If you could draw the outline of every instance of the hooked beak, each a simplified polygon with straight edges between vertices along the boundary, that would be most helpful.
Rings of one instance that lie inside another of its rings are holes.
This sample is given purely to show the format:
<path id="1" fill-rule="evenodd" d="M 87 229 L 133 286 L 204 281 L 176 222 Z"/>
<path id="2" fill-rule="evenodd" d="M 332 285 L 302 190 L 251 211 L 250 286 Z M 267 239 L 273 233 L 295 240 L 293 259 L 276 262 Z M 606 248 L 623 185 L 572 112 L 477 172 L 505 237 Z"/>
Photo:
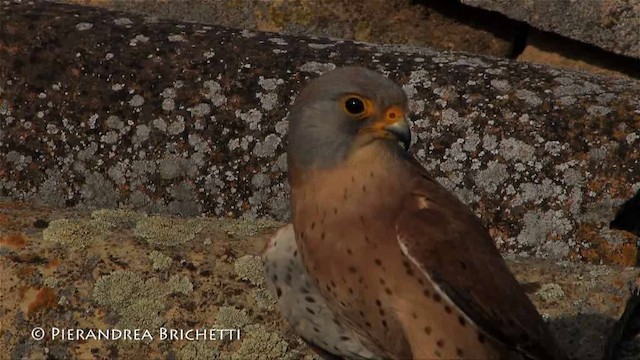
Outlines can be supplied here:
<path id="1" fill-rule="evenodd" d="M 407 150 L 409 149 L 411 142 L 411 134 L 409 124 L 405 118 L 406 117 L 400 117 L 397 121 L 386 126 L 384 128 L 386 131 L 394 135 L 402 144 L 404 149 Z"/>
<path id="2" fill-rule="evenodd" d="M 405 150 L 409 150 L 411 139 L 411 134 L 409 124 L 406 117 L 404 108 L 400 106 L 393 106 L 386 110 L 386 111 L 382 117 L 374 120 L 373 124 L 360 129 L 360 133 L 370 134 L 374 137 L 379 138 L 395 140 L 401 143 Z"/>

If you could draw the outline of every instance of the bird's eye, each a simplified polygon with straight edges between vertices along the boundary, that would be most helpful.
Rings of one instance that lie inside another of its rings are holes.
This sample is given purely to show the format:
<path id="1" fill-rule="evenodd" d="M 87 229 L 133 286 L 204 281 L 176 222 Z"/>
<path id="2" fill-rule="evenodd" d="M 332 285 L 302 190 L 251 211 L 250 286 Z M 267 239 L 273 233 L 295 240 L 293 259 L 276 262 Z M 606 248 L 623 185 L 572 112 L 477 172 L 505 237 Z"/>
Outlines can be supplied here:
<path id="1" fill-rule="evenodd" d="M 356 97 L 348 97 L 344 103 L 344 107 L 347 112 L 353 115 L 361 115 L 365 110 L 365 106 L 364 102 L 360 99 Z"/>

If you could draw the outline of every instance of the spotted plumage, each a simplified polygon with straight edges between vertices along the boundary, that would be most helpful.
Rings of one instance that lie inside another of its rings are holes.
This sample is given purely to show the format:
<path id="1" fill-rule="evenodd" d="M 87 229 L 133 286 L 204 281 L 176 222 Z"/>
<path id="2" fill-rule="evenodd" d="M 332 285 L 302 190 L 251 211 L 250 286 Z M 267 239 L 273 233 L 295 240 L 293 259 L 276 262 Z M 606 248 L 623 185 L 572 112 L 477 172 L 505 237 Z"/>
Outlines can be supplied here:
<path id="1" fill-rule="evenodd" d="M 278 298 L 280 309 L 298 333 L 325 355 L 348 359 L 373 358 L 394 359 L 564 359 L 545 324 L 505 264 L 483 224 L 466 206 L 434 180 L 428 172 L 407 152 L 410 140 L 409 126 L 406 120 L 407 99 L 402 89 L 390 80 L 374 72 L 360 68 L 341 68 L 325 74 L 310 83 L 297 98 L 289 117 L 288 165 L 291 194 L 292 224 L 277 233 L 265 255 L 265 269 L 270 286 Z M 311 307 L 307 300 L 310 293 L 313 300 Z M 313 326 L 323 333 L 319 337 Z"/>

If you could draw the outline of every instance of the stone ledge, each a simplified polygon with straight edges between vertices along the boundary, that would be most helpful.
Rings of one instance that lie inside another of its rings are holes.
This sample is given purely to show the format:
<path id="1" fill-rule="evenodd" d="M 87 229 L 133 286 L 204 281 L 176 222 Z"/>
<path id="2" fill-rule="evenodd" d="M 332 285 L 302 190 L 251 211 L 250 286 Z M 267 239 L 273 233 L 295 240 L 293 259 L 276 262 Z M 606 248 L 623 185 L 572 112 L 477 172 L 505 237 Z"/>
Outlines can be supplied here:
<path id="1" fill-rule="evenodd" d="M 267 239 L 281 223 L 204 217 L 191 218 L 150 215 L 136 211 L 101 209 L 94 212 L 31 206 L 17 203 L 0 203 L 0 324 L 0 344 L 13 359 L 121 358 L 240 359 L 260 353 L 263 359 L 313 359 L 312 355 L 280 317 L 272 299 L 263 286 L 262 268 L 258 256 Z M 510 267 L 525 286 L 539 310 L 549 321 L 563 348 L 579 360 L 600 359 L 612 326 L 623 310 L 629 286 L 640 273 L 639 269 L 518 258 L 509 260 Z M 184 330 L 214 326 L 241 329 L 240 341 L 161 341 L 156 331 L 153 341 L 65 341 L 49 337 L 42 341 L 35 341 L 30 335 L 33 327 L 101 329 L 108 328 L 154 330 L 163 327 Z"/>

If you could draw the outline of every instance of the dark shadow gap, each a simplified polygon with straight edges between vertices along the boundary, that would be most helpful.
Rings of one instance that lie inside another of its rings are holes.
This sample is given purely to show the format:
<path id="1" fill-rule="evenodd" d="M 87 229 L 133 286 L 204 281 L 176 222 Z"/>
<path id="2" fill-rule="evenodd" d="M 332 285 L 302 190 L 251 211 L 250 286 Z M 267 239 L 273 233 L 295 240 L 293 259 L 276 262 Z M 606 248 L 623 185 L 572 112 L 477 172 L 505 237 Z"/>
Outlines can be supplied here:
<path id="1" fill-rule="evenodd" d="M 525 49 L 529 24 L 511 19 L 499 13 L 462 4 L 459 0 L 413 0 L 412 4 L 418 4 L 434 11 L 445 17 L 452 19 L 458 22 L 469 26 L 474 29 L 488 32 L 496 37 L 511 43 L 512 46 L 507 57 L 512 59 L 517 57 Z"/>
<path id="2" fill-rule="evenodd" d="M 624 202 L 616 214 L 615 218 L 611 221 L 609 225 L 611 229 L 615 229 L 627 231 L 639 237 L 640 238 L 640 191 L 639 189 L 633 197 Z M 636 261 L 636 266 L 640 266 L 640 252 L 639 250 Z M 640 245 L 640 240 L 638 238 L 638 245 Z"/>
<path id="3" fill-rule="evenodd" d="M 538 61 L 526 58 L 521 60 L 526 61 L 546 64 L 557 67 L 576 68 L 573 64 L 562 65 L 563 59 L 567 62 L 582 62 L 588 65 L 586 69 L 578 67 L 584 71 L 599 72 L 598 69 L 588 69 L 590 67 L 600 68 L 604 70 L 614 71 L 635 78 L 640 78 L 640 59 L 617 54 L 589 44 L 554 33 L 536 29 L 526 23 L 512 19 L 500 13 L 463 4 L 458 0 L 413 0 L 413 4 L 418 4 L 439 13 L 444 16 L 471 27 L 477 30 L 489 32 L 498 38 L 511 42 L 511 50 L 506 57 L 516 59 L 522 54 L 528 46 L 534 47 L 545 53 L 543 56 L 553 57 L 555 55 L 562 57 L 559 62 Z"/>
<path id="4" fill-rule="evenodd" d="M 547 53 L 557 54 L 569 60 L 576 61 L 581 61 L 589 65 L 601 68 L 607 70 L 615 71 L 634 78 L 640 78 L 640 59 L 617 54 L 603 49 L 594 45 L 571 39 L 555 33 L 544 31 L 538 29 L 532 28 L 527 40 L 527 44 Z"/>

